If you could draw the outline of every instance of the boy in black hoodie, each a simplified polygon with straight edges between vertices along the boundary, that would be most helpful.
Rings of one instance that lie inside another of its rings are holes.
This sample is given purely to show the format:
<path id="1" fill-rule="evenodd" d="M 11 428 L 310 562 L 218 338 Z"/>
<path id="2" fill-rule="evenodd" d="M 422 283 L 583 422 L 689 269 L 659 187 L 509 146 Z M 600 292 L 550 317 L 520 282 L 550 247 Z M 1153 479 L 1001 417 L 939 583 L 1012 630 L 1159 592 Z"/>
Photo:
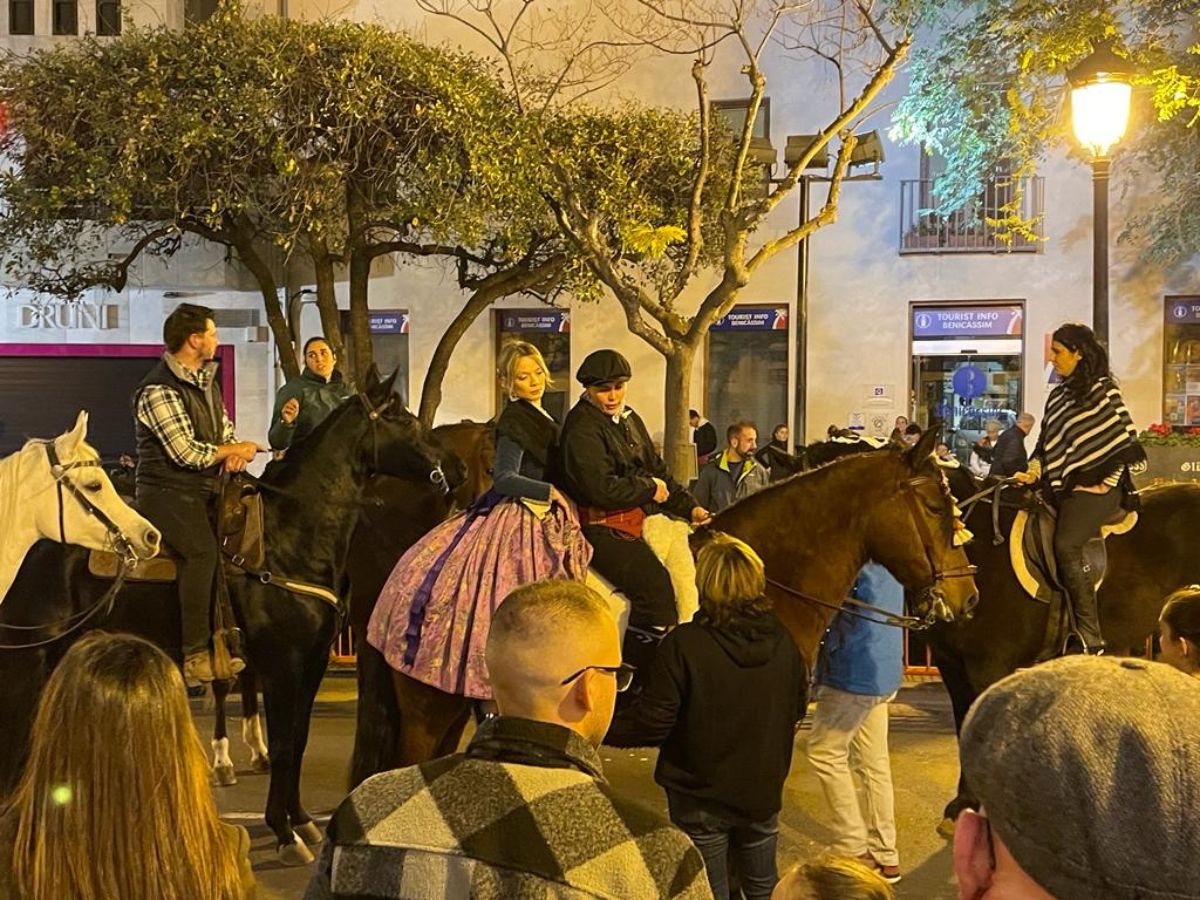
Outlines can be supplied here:
<path id="1" fill-rule="evenodd" d="M 807 671 L 793 640 L 777 617 L 765 595 L 764 566 L 754 550 L 740 540 L 715 532 L 697 555 L 700 612 L 693 622 L 681 625 L 664 637 L 629 716 L 610 732 L 605 742 L 614 745 L 662 745 L 654 778 L 666 790 L 671 820 L 688 834 L 703 856 L 715 900 L 729 898 L 727 852 L 731 846 L 738 859 L 746 900 L 768 899 L 778 878 L 775 856 L 783 787 L 791 763 L 795 729 L 804 714 L 807 698 Z"/>

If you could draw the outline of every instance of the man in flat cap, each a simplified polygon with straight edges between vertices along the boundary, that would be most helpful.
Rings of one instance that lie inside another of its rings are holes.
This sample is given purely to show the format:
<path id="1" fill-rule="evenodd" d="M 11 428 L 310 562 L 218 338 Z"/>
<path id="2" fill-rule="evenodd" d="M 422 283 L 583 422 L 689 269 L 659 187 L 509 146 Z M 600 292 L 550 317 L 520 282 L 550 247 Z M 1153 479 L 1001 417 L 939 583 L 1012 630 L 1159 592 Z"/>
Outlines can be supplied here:
<path id="1" fill-rule="evenodd" d="M 711 517 L 668 472 L 639 415 L 625 404 L 626 385 L 632 374 L 630 364 L 618 351 L 597 350 L 586 357 L 575 375 L 585 391 L 566 417 L 559 440 L 559 477 L 563 489 L 578 505 L 584 533 L 594 550 L 592 566 L 629 599 L 631 607 L 625 643 L 625 659 L 635 665 L 647 661 L 659 638 L 678 621 L 674 592 L 667 571 L 641 537 L 645 516 L 664 511 L 698 525 Z"/>
<path id="2" fill-rule="evenodd" d="M 961 900 L 1196 900 L 1200 893 L 1200 684 L 1167 665 L 1140 660 L 1076 656 L 1058 659 L 1003 679 L 979 696 L 964 724 L 960 742 L 961 764 L 968 786 L 982 804 L 979 812 L 964 811 L 955 824 L 954 861 Z"/>

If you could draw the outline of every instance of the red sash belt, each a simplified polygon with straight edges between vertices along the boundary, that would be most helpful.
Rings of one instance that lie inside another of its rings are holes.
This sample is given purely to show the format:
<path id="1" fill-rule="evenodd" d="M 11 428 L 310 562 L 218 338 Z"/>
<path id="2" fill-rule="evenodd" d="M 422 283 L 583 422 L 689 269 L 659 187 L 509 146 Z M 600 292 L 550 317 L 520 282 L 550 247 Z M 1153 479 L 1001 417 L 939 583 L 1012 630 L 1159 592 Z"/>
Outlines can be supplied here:
<path id="1" fill-rule="evenodd" d="M 646 516 L 641 508 L 634 508 L 619 510 L 606 510 L 589 507 L 579 507 L 579 514 L 582 525 L 598 525 L 622 532 L 638 539 L 642 537 L 644 520 Z"/>

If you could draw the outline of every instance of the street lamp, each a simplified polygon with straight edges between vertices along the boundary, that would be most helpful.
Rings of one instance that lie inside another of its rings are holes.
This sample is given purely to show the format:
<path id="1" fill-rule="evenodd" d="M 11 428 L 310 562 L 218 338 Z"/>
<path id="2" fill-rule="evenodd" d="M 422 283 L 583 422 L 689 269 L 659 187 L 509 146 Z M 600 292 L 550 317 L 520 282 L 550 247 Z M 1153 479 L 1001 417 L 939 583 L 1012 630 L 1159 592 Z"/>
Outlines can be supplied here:
<path id="1" fill-rule="evenodd" d="M 1124 134 L 1128 121 L 1132 89 L 1130 63 L 1114 54 L 1108 41 L 1097 43 L 1092 52 L 1066 74 L 1071 88 L 1072 124 L 1077 139 L 1092 155 L 1093 185 L 1093 331 L 1098 341 L 1107 348 L 1108 340 L 1108 210 L 1109 152 Z"/>

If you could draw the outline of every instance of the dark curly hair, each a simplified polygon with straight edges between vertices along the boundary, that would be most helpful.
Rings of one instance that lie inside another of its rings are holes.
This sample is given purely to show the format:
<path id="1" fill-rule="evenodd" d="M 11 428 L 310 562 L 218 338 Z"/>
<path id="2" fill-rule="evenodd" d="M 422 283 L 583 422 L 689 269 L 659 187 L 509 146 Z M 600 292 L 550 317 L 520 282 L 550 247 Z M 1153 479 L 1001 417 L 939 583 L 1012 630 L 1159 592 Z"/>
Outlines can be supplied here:
<path id="1" fill-rule="evenodd" d="M 1059 327 L 1052 335 L 1052 341 L 1060 343 L 1069 350 L 1082 354 L 1075 371 L 1065 379 L 1066 388 L 1074 398 L 1081 398 L 1086 396 L 1097 381 L 1103 377 L 1115 382 L 1111 373 L 1107 351 L 1096 339 L 1092 329 L 1080 323 L 1068 323 Z"/>

